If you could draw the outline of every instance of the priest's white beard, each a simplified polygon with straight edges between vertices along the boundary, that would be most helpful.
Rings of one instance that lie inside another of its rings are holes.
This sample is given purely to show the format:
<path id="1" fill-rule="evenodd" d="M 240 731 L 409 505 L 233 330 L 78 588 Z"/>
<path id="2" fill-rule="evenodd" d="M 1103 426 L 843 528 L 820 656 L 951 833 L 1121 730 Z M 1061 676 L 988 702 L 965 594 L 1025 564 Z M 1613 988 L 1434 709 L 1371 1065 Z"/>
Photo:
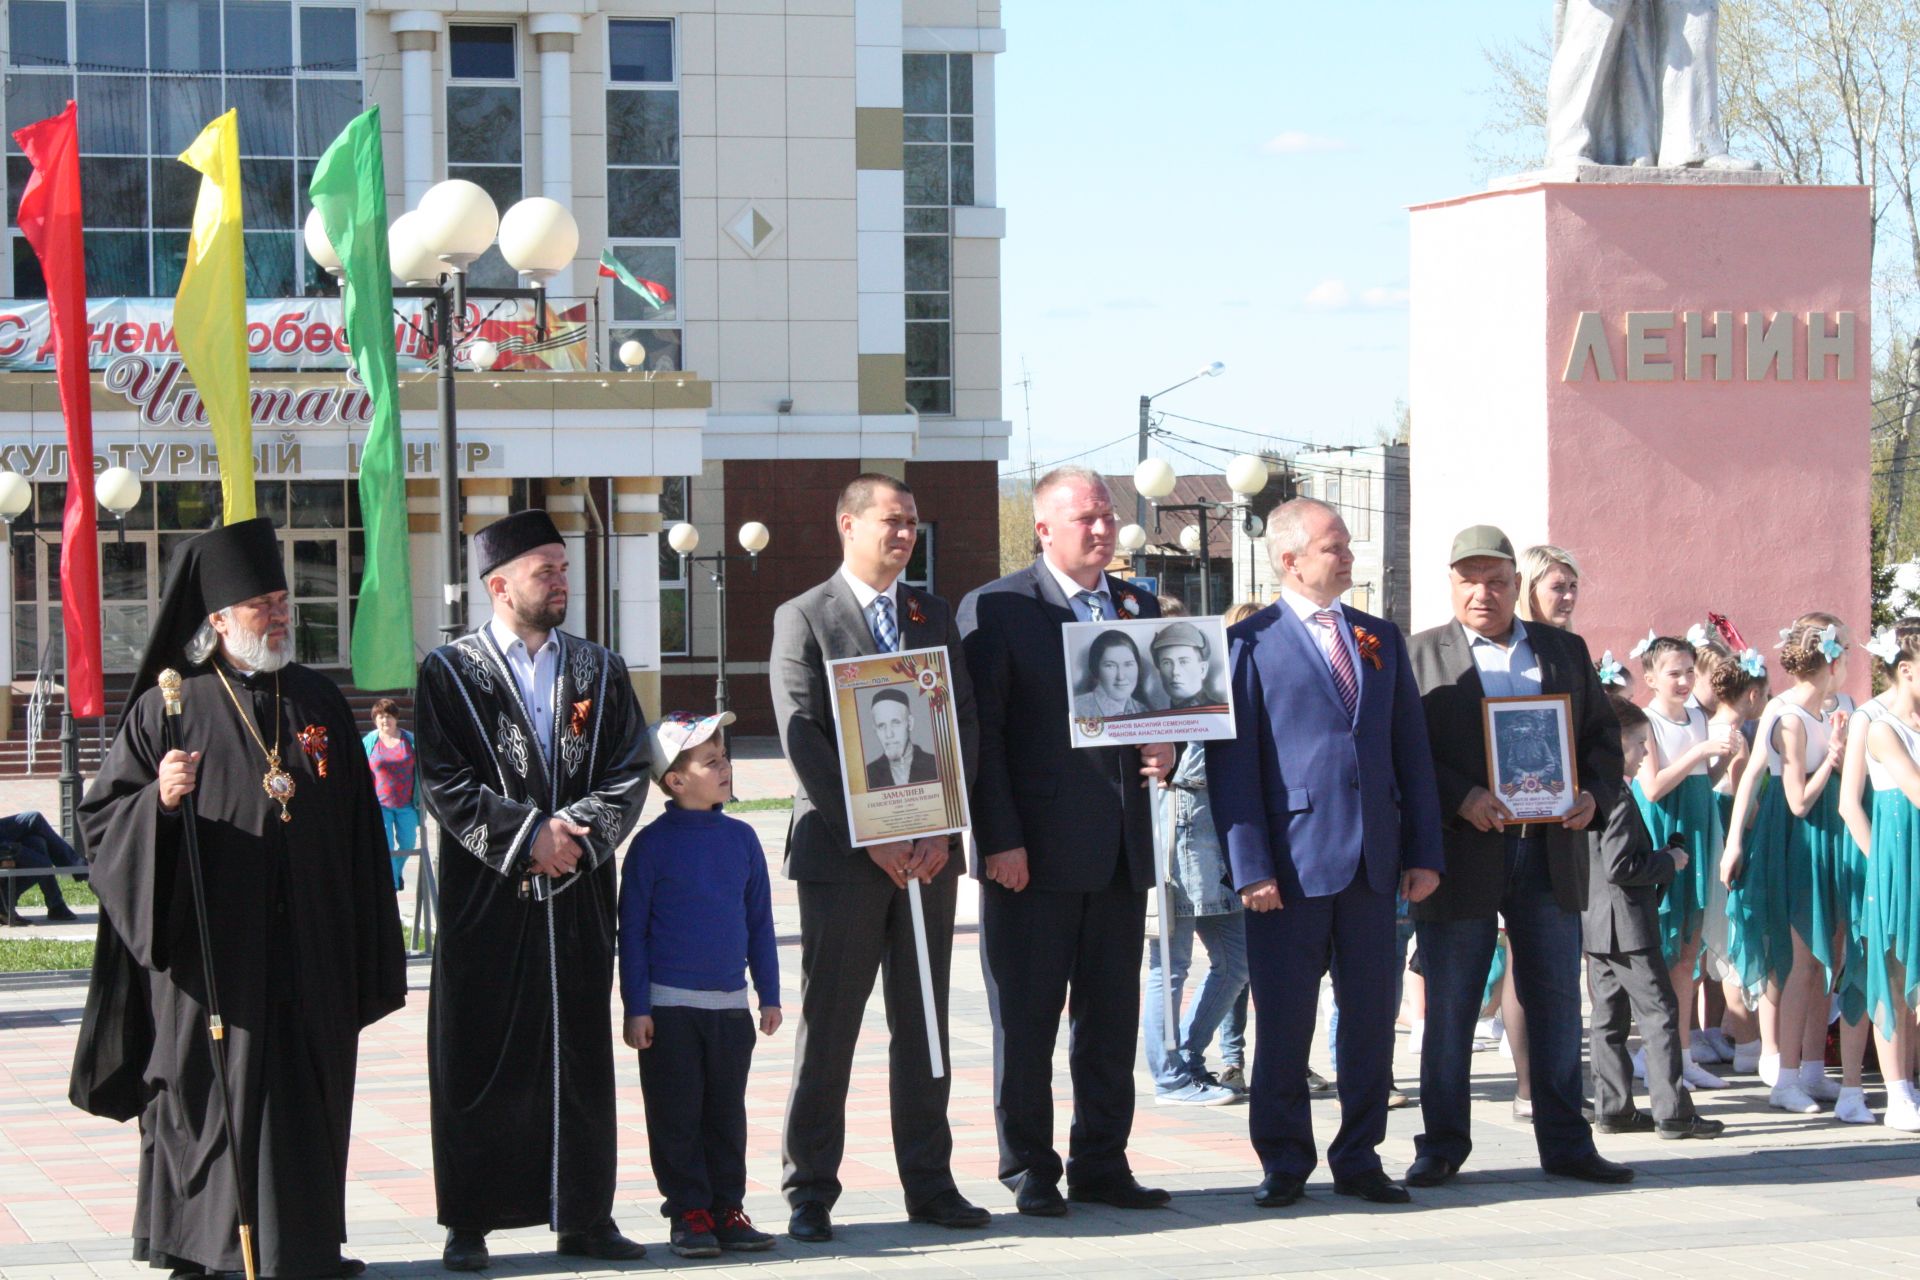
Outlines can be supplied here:
<path id="1" fill-rule="evenodd" d="M 292 659 L 292 638 L 290 634 L 275 643 L 267 635 L 251 633 L 239 628 L 227 632 L 223 640 L 225 652 L 233 664 L 253 672 L 268 673 L 280 670 Z"/>

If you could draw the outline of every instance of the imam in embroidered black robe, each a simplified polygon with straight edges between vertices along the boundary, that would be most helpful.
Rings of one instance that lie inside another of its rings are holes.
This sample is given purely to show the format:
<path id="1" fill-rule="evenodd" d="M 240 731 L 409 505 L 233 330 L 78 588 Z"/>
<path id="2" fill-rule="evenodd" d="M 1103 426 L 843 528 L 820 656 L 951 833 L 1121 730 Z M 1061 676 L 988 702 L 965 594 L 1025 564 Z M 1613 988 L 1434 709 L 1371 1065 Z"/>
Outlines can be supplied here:
<path id="1" fill-rule="evenodd" d="M 616 1142 L 611 1008 L 617 909 L 614 853 L 636 823 L 645 798 L 650 750 L 645 719 L 621 659 L 600 646 L 561 632 L 549 761 L 501 651 L 484 626 L 428 655 L 421 668 L 416 704 L 416 737 L 428 807 L 439 823 L 440 931 L 436 936 L 428 1033 L 434 1163 L 439 1222 L 450 1228 L 479 1231 L 547 1224 L 559 1232 L 585 1231 L 610 1220 L 615 1182 Z M 530 874 L 530 853 L 538 826 L 555 815 L 592 829 L 576 870 L 561 879 Z"/>
<path id="2" fill-rule="evenodd" d="M 177 729 L 182 749 L 203 751 L 195 793 L 216 986 L 223 1016 L 237 1136 L 261 1275 L 292 1278 L 334 1274 L 345 1238 L 345 1187 L 359 1032 L 406 1000 L 404 951 L 386 843 L 370 773 L 348 705 L 332 681 L 292 664 L 279 672 L 281 758 L 296 784 L 288 823 L 262 786 L 265 758 L 210 666 L 186 674 Z M 210 1270 L 240 1272 L 236 1196 L 210 1056 L 203 965 L 182 839 L 183 812 L 162 812 L 154 779 L 163 749 L 161 694 L 151 687 L 133 704 L 80 807 L 80 823 L 103 916 L 100 943 L 123 963 L 96 964 L 95 977 L 126 989 L 92 993 L 89 1006 L 114 1011 L 95 1035 L 134 1048 L 129 1065 L 144 1058 L 134 1257 L 164 1267 L 190 1262 Z M 275 675 L 240 676 L 228 670 L 228 682 L 269 746 L 274 742 Z M 300 734 L 311 725 L 325 731 L 325 746 L 303 749 Z M 126 1034 L 151 1013 L 151 1039 Z"/>

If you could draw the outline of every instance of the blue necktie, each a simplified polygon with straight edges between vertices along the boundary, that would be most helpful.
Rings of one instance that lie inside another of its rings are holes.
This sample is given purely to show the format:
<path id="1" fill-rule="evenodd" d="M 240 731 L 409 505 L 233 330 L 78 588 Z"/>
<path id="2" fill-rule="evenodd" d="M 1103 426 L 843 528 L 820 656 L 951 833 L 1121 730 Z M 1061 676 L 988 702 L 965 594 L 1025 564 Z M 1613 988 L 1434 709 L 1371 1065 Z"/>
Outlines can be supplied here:
<path id="1" fill-rule="evenodd" d="M 1088 590 L 1079 592 L 1076 597 L 1084 604 L 1088 611 L 1089 621 L 1100 622 L 1105 620 L 1105 597 L 1100 593 Z"/>
<path id="2" fill-rule="evenodd" d="M 899 637 L 893 614 L 893 603 L 889 595 L 876 596 L 870 607 L 871 611 L 870 627 L 877 646 L 883 652 L 892 652 L 898 649 Z"/>

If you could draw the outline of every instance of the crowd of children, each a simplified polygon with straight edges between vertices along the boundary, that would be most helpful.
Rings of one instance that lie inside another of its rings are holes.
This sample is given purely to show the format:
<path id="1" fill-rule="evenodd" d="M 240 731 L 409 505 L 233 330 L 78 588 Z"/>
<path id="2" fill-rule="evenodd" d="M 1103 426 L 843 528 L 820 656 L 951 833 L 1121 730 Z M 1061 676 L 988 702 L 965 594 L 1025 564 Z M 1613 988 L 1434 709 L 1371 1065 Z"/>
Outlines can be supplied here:
<path id="1" fill-rule="evenodd" d="M 1861 708 L 1844 692 L 1854 643 L 1843 621 L 1815 611 L 1781 629 L 1777 658 L 1791 685 L 1770 697 L 1767 661 L 1717 615 L 1684 638 L 1651 634 L 1633 651 L 1647 692 L 1643 705 L 1615 697 L 1632 778 L 1631 803 L 1651 847 L 1671 858 L 1625 856 L 1612 829 L 1596 843 L 1595 878 L 1609 883 L 1596 902 L 1629 894 L 1653 903 L 1648 886 L 1658 882 L 1658 938 L 1675 1011 L 1673 1027 L 1648 1026 L 1668 1008 L 1651 995 L 1632 1009 L 1651 1052 L 1637 1061 L 1662 1128 L 1692 1115 L 1672 1102 L 1673 1084 L 1700 1091 L 1724 1086 L 1710 1066 L 1759 1072 L 1774 1108 L 1806 1115 L 1831 1107 L 1835 1120 L 1920 1131 L 1914 1011 L 1920 916 L 1920 619 L 1907 619 L 1869 645 L 1886 691 Z M 1870 1030 L 1878 1034 L 1878 1062 L 1888 1097 L 1882 1117 L 1869 1108 L 1862 1083 Z M 1603 1035 L 1602 989 L 1620 985 L 1593 979 L 1596 1089 L 1620 1028 Z M 1837 1019 L 1841 1079 L 1827 1073 L 1829 1028 Z M 1608 654 L 1598 663 L 1603 681 L 1624 686 L 1626 676 Z"/>

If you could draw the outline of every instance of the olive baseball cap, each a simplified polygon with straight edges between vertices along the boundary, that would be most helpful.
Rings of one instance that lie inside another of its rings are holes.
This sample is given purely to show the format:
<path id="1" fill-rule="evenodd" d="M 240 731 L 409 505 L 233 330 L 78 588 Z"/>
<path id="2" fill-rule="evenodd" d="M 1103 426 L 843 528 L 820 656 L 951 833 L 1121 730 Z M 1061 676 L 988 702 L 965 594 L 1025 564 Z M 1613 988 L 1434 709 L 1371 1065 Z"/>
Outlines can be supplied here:
<path id="1" fill-rule="evenodd" d="M 1480 557 L 1495 558 L 1513 562 L 1516 558 L 1511 542 L 1499 528 L 1491 525 L 1476 525 L 1463 530 L 1457 534 L 1452 543 L 1449 561 L 1450 567 L 1466 559 Z"/>

